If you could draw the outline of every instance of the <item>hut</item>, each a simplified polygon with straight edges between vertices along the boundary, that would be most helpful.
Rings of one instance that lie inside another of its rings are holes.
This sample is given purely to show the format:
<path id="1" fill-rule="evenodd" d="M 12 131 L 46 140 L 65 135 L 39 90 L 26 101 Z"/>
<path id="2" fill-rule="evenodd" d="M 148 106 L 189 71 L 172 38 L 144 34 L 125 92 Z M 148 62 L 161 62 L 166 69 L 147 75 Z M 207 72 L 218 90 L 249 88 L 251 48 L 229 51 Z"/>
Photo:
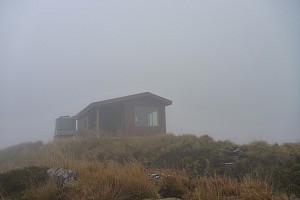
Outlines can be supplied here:
<path id="1" fill-rule="evenodd" d="M 134 136 L 160 134 L 166 133 L 166 116 L 165 107 L 172 104 L 172 101 L 149 92 L 142 93 L 126 96 L 105 100 L 91 103 L 77 114 L 73 117 L 76 118 L 76 128 L 77 134 L 88 133 L 99 133 L 97 134 L 105 133 L 112 134 L 120 132 L 126 135 L 130 135 Z"/>

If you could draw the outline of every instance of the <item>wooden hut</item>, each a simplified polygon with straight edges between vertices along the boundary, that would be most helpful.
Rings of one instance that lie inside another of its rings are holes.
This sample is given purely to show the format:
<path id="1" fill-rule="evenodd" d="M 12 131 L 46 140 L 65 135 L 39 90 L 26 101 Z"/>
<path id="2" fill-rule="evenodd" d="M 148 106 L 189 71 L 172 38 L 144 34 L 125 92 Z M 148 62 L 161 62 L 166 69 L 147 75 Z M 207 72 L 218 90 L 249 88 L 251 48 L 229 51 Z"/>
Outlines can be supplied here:
<path id="1" fill-rule="evenodd" d="M 94 132 L 99 134 L 104 132 L 108 133 L 115 133 L 120 132 L 126 135 L 132 135 L 136 136 L 141 135 L 149 135 L 166 133 L 166 120 L 165 107 L 172 104 L 172 101 L 149 92 L 142 93 L 111 99 L 91 103 L 76 115 L 77 123 L 77 134 Z"/>

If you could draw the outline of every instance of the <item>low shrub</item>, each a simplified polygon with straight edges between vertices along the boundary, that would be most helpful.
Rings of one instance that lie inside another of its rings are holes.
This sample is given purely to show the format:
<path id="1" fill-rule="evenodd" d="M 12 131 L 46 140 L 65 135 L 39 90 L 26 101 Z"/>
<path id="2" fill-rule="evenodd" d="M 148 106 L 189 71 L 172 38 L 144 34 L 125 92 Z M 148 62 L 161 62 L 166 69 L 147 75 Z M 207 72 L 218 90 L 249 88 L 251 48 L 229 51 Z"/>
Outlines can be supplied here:
<path id="1" fill-rule="evenodd" d="M 0 174 L 0 187 L 1 195 L 7 197 L 18 197 L 23 196 L 24 192 L 28 189 L 33 186 L 38 186 L 44 184 L 46 181 L 47 177 L 45 168 L 37 167 L 25 167 L 27 168 L 13 170 Z"/>
<path id="2" fill-rule="evenodd" d="M 174 174 L 165 178 L 164 177 L 159 185 L 159 193 L 162 197 L 167 198 L 171 197 L 182 198 L 188 193 L 192 187 L 191 182 L 187 177 L 177 173 L 176 175 L 174 172 Z"/>

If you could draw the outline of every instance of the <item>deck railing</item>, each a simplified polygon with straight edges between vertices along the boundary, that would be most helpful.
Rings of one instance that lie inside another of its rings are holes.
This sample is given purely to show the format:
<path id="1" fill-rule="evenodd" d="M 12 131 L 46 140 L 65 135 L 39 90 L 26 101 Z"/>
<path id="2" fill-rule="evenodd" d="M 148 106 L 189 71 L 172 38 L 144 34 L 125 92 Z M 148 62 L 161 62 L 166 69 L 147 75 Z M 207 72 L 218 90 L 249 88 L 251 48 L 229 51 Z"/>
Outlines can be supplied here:
<path id="1" fill-rule="evenodd" d="M 70 131 L 55 131 L 55 136 L 73 136 L 77 134 L 77 131 L 76 130 L 72 130 Z"/>

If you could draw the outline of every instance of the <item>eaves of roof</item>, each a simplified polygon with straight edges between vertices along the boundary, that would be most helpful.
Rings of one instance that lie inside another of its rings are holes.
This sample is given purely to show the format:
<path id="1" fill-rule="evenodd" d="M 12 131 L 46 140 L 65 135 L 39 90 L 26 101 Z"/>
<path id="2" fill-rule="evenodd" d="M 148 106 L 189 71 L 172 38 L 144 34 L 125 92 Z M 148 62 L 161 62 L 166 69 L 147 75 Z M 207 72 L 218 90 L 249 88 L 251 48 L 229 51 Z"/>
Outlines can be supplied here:
<path id="1" fill-rule="evenodd" d="M 167 106 L 172 104 L 172 101 L 168 99 L 162 97 L 149 92 L 142 92 L 144 93 L 140 93 L 126 96 L 110 99 L 96 102 L 91 103 L 77 114 L 74 116 L 79 117 L 83 115 L 83 114 L 87 112 L 91 109 L 96 107 L 100 107 L 105 105 L 117 103 L 120 103 L 128 101 L 139 98 L 146 97 L 150 97 L 162 102 L 163 105 Z"/>

